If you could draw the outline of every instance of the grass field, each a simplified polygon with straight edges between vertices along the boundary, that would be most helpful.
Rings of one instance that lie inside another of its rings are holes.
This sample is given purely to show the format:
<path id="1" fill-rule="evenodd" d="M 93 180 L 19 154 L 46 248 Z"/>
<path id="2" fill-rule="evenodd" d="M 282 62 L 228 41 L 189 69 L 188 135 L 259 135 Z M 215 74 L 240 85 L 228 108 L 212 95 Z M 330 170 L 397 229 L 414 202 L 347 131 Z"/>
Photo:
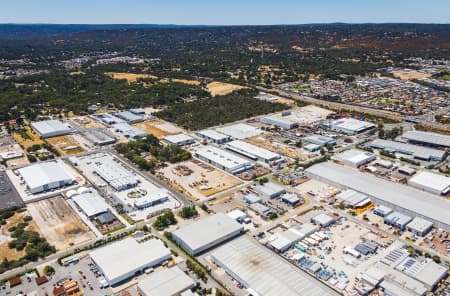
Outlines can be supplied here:
<path id="1" fill-rule="evenodd" d="M 47 139 L 47 142 L 53 146 L 61 155 L 73 155 L 79 153 L 84 152 L 84 149 L 77 144 L 70 136 L 57 136 L 59 137 L 54 137 Z"/>
<path id="2" fill-rule="evenodd" d="M 225 95 L 237 90 L 245 88 L 245 87 L 238 85 L 231 84 L 214 81 L 208 84 L 207 83 L 207 88 L 210 93 L 212 96 Z"/>
<path id="3" fill-rule="evenodd" d="M 29 126 L 24 126 L 25 132 L 28 137 L 29 138 L 24 138 L 20 133 L 14 132 L 13 131 L 12 136 L 17 143 L 26 149 L 27 148 L 32 146 L 36 144 L 40 145 L 44 143 L 44 141 L 40 139 L 39 135 L 34 132 Z"/>

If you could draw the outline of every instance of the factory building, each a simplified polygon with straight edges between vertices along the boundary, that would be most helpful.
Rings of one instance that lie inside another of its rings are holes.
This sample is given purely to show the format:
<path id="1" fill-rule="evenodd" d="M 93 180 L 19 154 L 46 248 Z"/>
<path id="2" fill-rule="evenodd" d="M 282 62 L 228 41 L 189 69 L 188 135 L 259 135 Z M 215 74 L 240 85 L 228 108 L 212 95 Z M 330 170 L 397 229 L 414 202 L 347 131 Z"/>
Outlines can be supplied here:
<path id="1" fill-rule="evenodd" d="M 231 141 L 231 137 L 220 133 L 213 130 L 203 130 L 198 132 L 197 131 L 197 135 L 208 142 L 211 142 L 217 144 L 221 144 Z"/>
<path id="2" fill-rule="evenodd" d="M 376 205 L 374 208 L 373 213 L 381 217 L 385 217 L 394 211 L 390 208 L 382 205 Z"/>
<path id="3" fill-rule="evenodd" d="M 121 283 L 135 276 L 135 274 L 144 272 L 147 268 L 151 268 L 159 265 L 171 259 L 171 254 L 169 249 L 165 247 L 163 242 L 157 239 L 150 239 L 143 242 L 138 242 L 133 238 L 130 237 L 96 249 L 88 254 L 97 266 L 99 270 L 104 276 L 109 285 L 113 286 Z"/>
<path id="4" fill-rule="evenodd" d="M 258 202 L 256 203 L 254 203 L 250 204 L 249 209 L 253 211 L 259 215 L 263 217 L 268 217 L 272 212 L 272 210 L 268 207 Z"/>
<path id="5" fill-rule="evenodd" d="M 428 192 L 438 195 L 442 195 L 447 196 L 450 192 L 450 178 L 439 174 L 424 171 L 415 175 L 415 176 L 408 180 L 409 185 Z"/>
<path id="6" fill-rule="evenodd" d="M 89 218 L 93 218 L 101 214 L 105 213 L 109 211 L 109 206 L 101 196 L 94 192 L 90 191 L 84 193 L 78 194 L 71 196 L 72 199 L 85 215 Z"/>
<path id="7" fill-rule="evenodd" d="M 114 114 L 116 116 L 130 123 L 135 123 L 143 121 L 143 117 L 129 111 L 122 111 Z"/>
<path id="8" fill-rule="evenodd" d="M 412 144 L 416 144 L 425 145 L 433 147 L 439 147 L 450 148 L 450 136 L 435 133 L 420 131 L 407 131 L 400 137 L 404 140 Z"/>
<path id="9" fill-rule="evenodd" d="M 237 123 L 239 124 L 235 124 L 218 128 L 216 130 L 220 133 L 227 135 L 234 139 L 244 139 L 256 136 L 263 133 L 264 132 L 260 129 L 251 125 L 243 123 Z"/>
<path id="10" fill-rule="evenodd" d="M 428 161 L 440 161 L 444 160 L 446 156 L 446 152 L 441 150 L 420 146 L 404 143 L 387 140 L 380 139 L 376 139 L 369 145 L 373 148 L 378 149 L 382 149 L 389 152 L 400 153 L 406 155 L 411 156 L 416 159 Z"/>
<path id="11" fill-rule="evenodd" d="M 275 153 L 263 148 L 247 143 L 239 140 L 235 140 L 230 142 L 225 145 L 225 148 L 238 154 L 251 159 L 255 161 L 259 161 L 263 162 L 267 164 L 273 164 L 279 162 L 283 160 L 279 154 Z"/>
<path id="12" fill-rule="evenodd" d="M 340 200 L 352 208 L 360 208 L 365 206 L 372 202 L 371 201 L 367 195 L 360 193 L 350 189 L 341 192 L 336 195 L 336 198 Z"/>
<path id="13" fill-rule="evenodd" d="M 91 142 L 96 146 L 103 146 L 113 144 L 117 141 L 117 139 L 106 132 L 102 130 L 98 130 L 90 129 L 84 133 L 84 136 Z"/>
<path id="14" fill-rule="evenodd" d="M 33 129 L 40 137 L 44 138 L 48 138 L 57 136 L 61 136 L 69 134 L 72 132 L 72 128 L 67 124 L 64 123 L 59 120 L 47 120 L 45 121 L 34 122 L 29 125 L 33 128 Z"/>
<path id="15" fill-rule="evenodd" d="M 336 145 L 336 140 L 333 138 L 325 136 L 317 135 L 314 135 L 306 137 L 304 139 L 305 142 L 321 146 L 334 145 L 332 146 Z"/>
<path id="16" fill-rule="evenodd" d="M 372 153 L 365 151 L 355 149 L 352 149 L 345 151 L 335 155 L 333 158 L 335 160 L 349 166 L 356 167 L 356 168 L 373 161 L 376 160 L 376 155 Z"/>
<path id="17" fill-rule="evenodd" d="M 272 199 L 280 196 L 286 193 L 286 189 L 284 187 L 271 182 L 265 184 L 256 186 L 254 189 L 254 191 L 268 198 Z"/>
<path id="18" fill-rule="evenodd" d="M 195 139 L 192 137 L 188 135 L 184 134 L 177 134 L 175 135 L 169 135 L 164 137 L 163 140 L 169 144 L 173 145 L 182 146 L 189 145 L 195 143 Z"/>
<path id="19" fill-rule="evenodd" d="M 290 248 L 296 243 L 301 240 L 315 232 L 319 230 L 314 224 L 306 223 L 301 225 L 292 227 L 283 232 L 276 233 L 270 240 L 269 246 L 278 252 L 282 253 L 286 251 Z"/>
<path id="20" fill-rule="evenodd" d="M 411 222 L 406 225 L 407 229 L 411 232 L 419 236 L 424 236 L 428 234 L 431 230 L 433 226 L 431 222 L 426 220 L 419 217 L 415 217 Z"/>
<path id="21" fill-rule="evenodd" d="M 133 139 L 144 138 L 148 135 L 143 131 L 127 123 L 116 123 L 118 124 L 113 124 L 112 126 L 115 131 L 120 133 L 127 138 Z"/>
<path id="22" fill-rule="evenodd" d="M 140 295 L 145 296 L 172 296 L 179 295 L 183 292 L 194 287 L 196 283 L 177 266 L 175 266 L 151 274 L 146 277 L 138 282 L 137 289 Z"/>
<path id="23" fill-rule="evenodd" d="M 241 234 L 244 230 L 243 226 L 227 215 L 223 213 L 218 213 L 216 214 L 205 218 L 175 231 L 172 234 L 173 239 L 191 255 L 195 256 L 224 242 Z"/>
<path id="24" fill-rule="evenodd" d="M 101 158 L 97 158 L 95 163 L 93 163 L 94 167 L 94 172 L 102 178 L 106 182 L 117 191 L 125 190 L 137 186 L 139 182 L 138 178 L 131 172 L 120 164 L 117 162 L 119 161 L 112 157 L 105 157 Z"/>
<path id="25" fill-rule="evenodd" d="M 368 122 L 351 118 L 343 118 L 332 121 L 326 122 L 325 121 L 325 125 L 329 127 L 332 130 L 340 132 L 346 134 L 352 135 L 359 134 L 373 129 L 377 126 L 375 124 Z"/>
<path id="26" fill-rule="evenodd" d="M 300 295 L 317 296 L 339 295 L 319 281 L 292 265 L 278 256 L 274 256 L 268 249 L 247 237 L 243 236 L 229 242 L 215 250 L 211 255 L 213 262 L 225 270 L 225 272 L 246 288 L 249 294 L 255 295 L 274 296 L 296 296 Z"/>
<path id="27" fill-rule="evenodd" d="M 388 225 L 390 225 L 401 230 L 405 230 L 408 223 L 412 221 L 411 217 L 401 213 L 397 212 L 393 212 L 388 215 L 384 217 L 384 223 Z"/>
<path id="28" fill-rule="evenodd" d="M 269 125 L 277 127 L 281 129 L 288 130 L 296 128 L 299 126 L 298 123 L 285 119 L 273 116 L 267 116 L 260 119 L 261 122 Z"/>
<path id="29" fill-rule="evenodd" d="M 169 200 L 169 196 L 167 191 L 162 189 L 160 190 L 150 192 L 145 196 L 144 197 L 136 198 L 134 202 L 134 206 L 139 209 L 143 209 L 151 207 L 165 202 Z"/>
<path id="30" fill-rule="evenodd" d="M 311 218 L 311 222 L 316 225 L 320 225 L 322 227 L 327 227 L 334 223 L 335 221 L 332 217 L 326 214 L 323 213 Z"/>
<path id="31" fill-rule="evenodd" d="M 125 123 L 126 121 L 120 118 L 108 113 L 102 113 L 98 114 L 91 115 L 93 116 L 91 117 L 95 118 L 108 125 L 112 125 L 116 124 Z"/>
<path id="32" fill-rule="evenodd" d="M 208 146 L 200 149 L 196 151 L 194 155 L 198 158 L 212 165 L 229 173 L 234 174 L 247 170 L 253 167 L 253 164 L 249 161 L 241 157 L 231 153 L 225 150 L 212 146 Z"/>
<path id="33" fill-rule="evenodd" d="M 59 188 L 74 184 L 76 181 L 75 176 L 71 172 L 67 165 L 60 161 L 54 161 L 50 162 L 40 163 L 30 165 L 26 167 L 16 170 L 18 176 L 20 176 L 27 186 L 28 190 L 33 194 L 34 194 Z"/>
<path id="34" fill-rule="evenodd" d="M 244 202 L 246 202 L 248 204 L 260 203 L 263 200 L 260 197 L 254 194 L 248 194 L 243 197 Z"/>
<path id="35" fill-rule="evenodd" d="M 283 195 L 282 196 L 282 201 L 287 204 L 294 207 L 300 203 L 301 201 L 299 197 L 295 194 L 285 194 Z"/>
<path id="36" fill-rule="evenodd" d="M 450 230 L 450 202 L 431 194 L 425 193 L 401 184 L 391 182 L 368 174 L 362 173 L 354 169 L 328 162 L 324 162 L 315 165 L 305 170 L 306 176 L 320 180 L 340 188 L 349 188 L 361 193 L 368 195 L 374 202 L 379 203 L 410 216 L 419 217 L 432 222 L 435 226 L 446 230 Z"/>

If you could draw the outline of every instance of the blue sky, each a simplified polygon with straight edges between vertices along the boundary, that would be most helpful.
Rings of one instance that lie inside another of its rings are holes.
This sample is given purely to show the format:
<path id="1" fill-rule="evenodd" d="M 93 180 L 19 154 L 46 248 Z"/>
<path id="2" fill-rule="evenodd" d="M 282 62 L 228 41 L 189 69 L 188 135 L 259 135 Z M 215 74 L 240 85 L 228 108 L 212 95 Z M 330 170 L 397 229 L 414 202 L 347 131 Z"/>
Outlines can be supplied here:
<path id="1" fill-rule="evenodd" d="M 115 23 L 140 24 L 181 24 L 234 25 L 247 24 L 252 25 L 275 24 L 290 24 L 344 22 L 354 23 L 371 22 L 409 22 L 432 23 L 450 23 L 450 0 L 299 0 L 155 0 L 0 0 L 0 23 L 58 23 L 111 24 Z"/>

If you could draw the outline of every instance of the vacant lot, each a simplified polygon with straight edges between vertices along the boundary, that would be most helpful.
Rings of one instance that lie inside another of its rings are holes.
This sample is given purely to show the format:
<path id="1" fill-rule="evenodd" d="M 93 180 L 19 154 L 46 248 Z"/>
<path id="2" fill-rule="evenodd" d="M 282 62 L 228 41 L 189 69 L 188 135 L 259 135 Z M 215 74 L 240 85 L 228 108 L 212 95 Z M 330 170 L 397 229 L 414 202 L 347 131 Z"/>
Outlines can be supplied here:
<path id="1" fill-rule="evenodd" d="M 222 95 L 226 95 L 234 91 L 235 90 L 237 90 L 245 88 L 245 87 L 238 85 L 230 84 L 228 83 L 216 82 L 217 81 L 207 84 L 207 88 L 211 95 L 213 96 Z"/>
<path id="2" fill-rule="evenodd" d="M 169 133 L 155 126 L 158 122 L 157 120 L 153 120 L 151 121 L 146 121 L 133 124 L 135 127 L 140 129 L 144 131 L 148 134 L 151 134 L 158 138 L 163 137 L 169 134 Z"/>
<path id="3" fill-rule="evenodd" d="M 62 197 L 55 197 L 44 200 L 28 204 L 28 210 L 33 219 L 39 227 L 39 230 L 48 241 L 51 244 L 55 246 L 57 250 L 64 250 L 73 245 L 76 245 L 96 237 L 82 221 L 80 218 Z"/>
<path id="4" fill-rule="evenodd" d="M 8 231 L 8 229 L 22 222 L 23 222 L 23 217 L 29 215 L 26 211 L 21 213 L 16 213 L 11 217 L 7 220 L 7 224 L 0 227 L 0 262 L 5 258 L 9 260 L 15 260 L 20 258 L 25 255 L 25 250 L 19 251 L 15 249 L 10 249 L 7 244 L 14 239 L 10 237 L 11 232 Z M 27 230 L 32 230 L 37 231 L 37 227 L 35 221 L 30 221 Z"/>
<path id="5" fill-rule="evenodd" d="M 104 73 L 114 79 L 122 80 L 123 79 L 127 80 L 128 83 L 133 83 L 137 81 L 139 79 L 158 79 L 158 77 L 152 75 L 146 74 L 123 73 L 112 72 L 107 72 L 109 73 Z"/>
<path id="6" fill-rule="evenodd" d="M 44 143 L 40 138 L 39 135 L 34 132 L 29 126 L 25 126 L 24 128 L 25 130 L 24 134 L 18 133 L 19 132 L 14 132 L 13 131 L 12 136 L 16 142 L 25 148 L 25 149 L 32 146 L 36 144 L 40 145 Z"/>
<path id="7" fill-rule="evenodd" d="M 165 78 L 160 80 L 161 83 L 168 83 L 170 81 L 174 82 L 181 83 L 188 85 L 200 85 L 200 82 L 196 80 L 178 79 L 169 79 Z"/>
<path id="8" fill-rule="evenodd" d="M 409 80 L 416 79 L 427 78 L 431 76 L 430 74 L 423 73 L 416 71 L 393 71 L 392 74 L 396 77 L 403 80 Z"/>
<path id="9" fill-rule="evenodd" d="M 85 150 L 70 136 L 60 136 L 56 137 L 53 137 L 46 140 L 62 155 L 71 155 L 83 152 Z"/>

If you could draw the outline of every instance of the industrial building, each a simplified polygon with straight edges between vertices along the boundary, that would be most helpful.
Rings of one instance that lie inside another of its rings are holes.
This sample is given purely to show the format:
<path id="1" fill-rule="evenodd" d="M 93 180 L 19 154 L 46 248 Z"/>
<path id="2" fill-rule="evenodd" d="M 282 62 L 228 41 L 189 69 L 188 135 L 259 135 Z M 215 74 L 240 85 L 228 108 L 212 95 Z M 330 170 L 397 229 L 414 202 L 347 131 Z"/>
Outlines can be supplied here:
<path id="1" fill-rule="evenodd" d="M 443 175 L 438 174 L 424 171 L 417 174 L 408 180 L 409 185 L 428 192 L 439 195 L 446 195 L 450 193 L 450 178 Z"/>
<path id="2" fill-rule="evenodd" d="M 134 123 L 143 121 L 143 117 L 129 111 L 122 111 L 114 114 L 116 116 L 130 123 Z"/>
<path id="3" fill-rule="evenodd" d="M 93 164 L 94 168 L 94 172 L 102 178 L 106 182 L 117 191 L 125 190 L 137 186 L 139 182 L 138 178 L 130 171 L 121 165 L 114 157 L 110 156 L 105 156 L 100 158 L 96 158 Z"/>
<path id="4" fill-rule="evenodd" d="M 163 242 L 157 239 L 151 239 L 141 242 L 136 241 L 133 237 L 129 237 L 124 239 L 94 250 L 88 254 L 104 276 L 107 282 L 112 286 L 119 284 L 131 278 L 137 273 L 146 271 L 145 269 L 157 266 L 171 259 L 171 254 L 169 249 L 165 247 Z"/>
<path id="5" fill-rule="evenodd" d="M 67 124 L 64 123 L 59 120 L 48 120 L 44 121 L 34 122 L 30 124 L 33 129 L 40 137 L 45 138 L 60 136 L 66 135 L 72 132 L 72 131 L 71 127 Z"/>
<path id="6" fill-rule="evenodd" d="M 115 116 L 108 113 L 99 113 L 101 114 L 96 114 L 90 115 L 94 118 L 95 118 L 108 125 L 118 124 L 121 123 L 125 123 L 126 121 L 120 118 Z"/>
<path id="7" fill-rule="evenodd" d="M 376 205 L 374 208 L 373 213 L 381 217 L 385 217 L 394 211 L 390 208 L 382 205 Z"/>
<path id="8" fill-rule="evenodd" d="M 94 192 L 90 191 L 84 193 L 78 194 L 71 196 L 72 199 L 86 216 L 89 218 L 93 218 L 101 214 L 105 213 L 109 211 L 109 206 L 101 196 Z"/>
<path id="9" fill-rule="evenodd" d="M 143 131 L 127 123 L 118 123 L 112 125 L 113 129 L 117 132 L 121 133 L 123 135 L 127 138 L 134 139 L 143 138 L 147 136 L 147 134 Z"/>
<path id="10" fill-rule="evenodd" d="M 272 212 L 272 210 L 268 207 L 258 202 L 256 203 L 254 203 L 250 204 L 249 209 L 250 209 L 259 215 L 263 217 L 268 217 Z"/>
<path id="11" fill-rule="evenodd" d="M 359 167 L 363 165 L 373 161 L 376 160 L 376 155 L 372 153 L 365 151 L 354 149 L 350 149 L 335 155 L 333 159 L 349 166 L 355 167 Z"/>
<path id="12" fill-rule="evenodd" d="M 262 199 L 258 196 L 254 194 L 248 194 L 243 197 L 244 202 L 245 202 L 249 204 L 258 203 L 262 201 Z"/>
<path id="13" fill-rule="evenodd" d="M 195 143 L 195 139 L 192 137 L 188 135 L 184 134 L 177 134 L 175 135 L 169 135 L 164 137 L 163 140 L 168 143 L 173 145 L 182 146 L 189 145 Z"/>
<path id="14" fill-rule="evenodd" d="M 208 142 L 211 142 L 217 144 L 221 144 L 231 141 L 231 137 L 220 133 L 215 131 L 216 130 L 203 130 L 197 132 L 197 135 Z"/>
<path id="15" fill-rule="evenodd" d="M 243 226 L 227 215 L 223 213 L 217 213 L 216 215 L 210 216 L 179 229 L 173 232 L 172 235 L 175 241 L 185 250 L 191 255 L 195 256 L 224 242 L 241 234 L 244 230 Z"/>
<path id="16" fill-rule="evenodd" d="M 17 174 L 25 183 L 29 191 L 34 194 L 55 189 L 74 184 L 76 181 L 75 176 L 71 172 L 67 165 L 60 161 L 51 161 L 53 162 L 48 162 L 33 164 L 23 168 L 16 170 Z"/>
<path id="17" fill-rule="evenodd" d="M 282 157 L 278 154 L 257 146 L 239 140 L 235 140 L 230 142 L 225 145 L 225 148 L 238 154 L 251 159 L 255 161 L 260 161 L 269 164 L 273 164 L 282 161 Z"/>
<path id="18" fill-rule="evenodd" d="M 305 142 L 321 146 L 334 145 L 336 145 L 336 140 L 333 138 L 325 136 L 317 135 L 310 135 L 312 136 L 305 137 L 304 140 Z"/>
<path id="19" fill-rule="evenodd" d="M 390 152 L 400 153 L 406 155 L 411 156 L 416 159 L 428 161 L 441 161 L 445 159 L 446 155 L 446 151 L 431 148 L 404 143 L 394 141 L 379 139 L 375 139 L 377 140 L 372 141 L 370 145 L 372 148 L 381 149 Z"/>
<path id="20" fill-rule="evenodd" d="M 426 220 L 419 217 L 415 217 L 411 222 L 406 225 L 407 229 L 411 232 L 419 236 L 424 236 L 429 232 L 430 232 L 433 226 L 431 222 Z"/>
<path id="21" fill-rule="evenodd" d="M 294 207 L 294 206 L 298 205 L 301 201 L 299 197 L 295 194 L 291 193 L 293 194 L 286 194 L 282 195 L 282 201 L 289 205 Z"/>
<path id="22" fill-rule="evenodd" d="M 336 198 L 340 200 L 345 204 L 351 207 L 352 208 L 360 208 L 365 206 L 369 204 L 371 201 L 367 195 L 360 193 L 350 189 L 341 192 L 336 195 Z"/>
<path id="23" fill-rule="evenodd" d="M 246 217 L 247 219 L 247 214 L 242 211 L 238 209 L 235 209 L 227 213 L 228 216 L 240 223 L 242 223 L 243 222 Z"/>
<path id="24" fill-rule="evenodd" d="M 315 165 L 305 170 L 307 176 L 323 181 L 340 188 L 349 188 L 367 195 L 374 201 L 389 207 L 395 210 L 414 217 L 417 216 L 432 222 L 438 227 L 443 229 L 450 230 L 450 203 L 446 200 L 439 198 L 434 195 L 419 191 L 404 185 L 391 182 L 368 174 L 362 173 L 354 169 L 328 162 L 324 162 Z"/>
<path id="25" fill-rule="evenodd" d="M 136 198 L 134 202 L 134 206 L 139 209 L 143 209 L 157 205 L 165 202 L 169 200 L 169 195 L 167 191 L 163 189 L 160 189 L 155 191 L 149 192 L 146 196 L 142 197 Z"/>
<path id="26" fill-rule="evenodd" d="M 182 292 L 192 288 L 195 286 L 195 282 L 187 275 L 177 266 L 175 266 L 151 274 L 146 277 L 138 282 L 137 289 L 140 295 L 145 296 L 171 296 L 180 295 Z"/>
<path id="27" fill-rule="evenodd" d="M 430 146 L 435 147 L 441 147 L 450 148 L 450 136 L 435 133 L 420 131 L 406 131 L 401 137 L 403 140 L 413 144 L 418 144 Z"/>
<path id="28" fill-rule="evenodd" d="M 324 124 L 327 126 L 332 130 L 340 132 L 346 134 L 354 135 L 355 134 L 359 134 L 375 128 L 376 126 L 375 124 L 368 122 L 351 118 L 342 118 L 332 121 L 328 121 Z"/>
<path id="29" fill-rule="evenodd" d="M 280 196 L 286 193 L 286 189 L 282 186 L 276 184 L 272 182 L 269 182 L 262 185 L 260 185 L 256 186 L 253 190 L 258 193 L 268 198 L 272 199 Z"/>
<path id="30" fill-rule="evenodd" d="M 298 123 L 285 119 L 273 116 L 265 116 L 260 119 L 261 122 L 266 124 L 280 128 L 286 130 L 288 130 L 296 128 L 299 126 Z"/>
<path id="31" fill-rule="evenodd" d="M 311 218 L 311 222 L 316 225 L 320 225 L 322 227 L 327 227 L 334 223 L 335 221 L 332 217 L 324 213 L 323 213 Z"/>
<path id="32" fill-rule="evenodd" d="M 247 237 L 243 236 L 227 243 L 216 250 L 211 254 L 211 258 L 215 264 L 219 265 L 229 275 L 246 288 L 249 294 L 255 295 L 274 296 L 296 296 L 301 295 L 316 296 L 339 295 L 320 282 L 286 261 L 270 252 L 268 249 Z"/>
<path id="33" fill-rule="evenodd" d="M 89 129 L 91 130 L 87 130 L 84 134 L 85 137 L 96 146 L 103 146 L 113 144 L 117 141 L 117 139 L 108 133 L 102 130 L 101 130 Z"/>
<path id="34" fill-rule="evenodd" d="M 248 124 L 242 123 L 237 123 L 239 124 L 235 124 L 218 128 L 216 130 L 221 133 L 229 136 L 233 138 L 234 139 L 244 139 L 256 136 L 262 133 L 263 133 L 262 130 L 258 128 Z"/>
<path id="35" fill-rule="evenodd" d="M 384 217 L 384 223 L 388 225 L 390 225 L 401 230 L 405 230 L 408 223 L 412 221 L 412 219 L 410 216 L 403 214 L 399 212 L 393 212 L 388 215 Z"/>
<path id="36" fill-rule="evenodd" d="M 269 246 L 278 252 L 285 252 L 290 248 L 296 243 L 306 237 L 317 231 L 318 229 L 314 224 L 306 223 L 301 225 L 295 226 L 288 229 L 286 231 L 277 233 L 270 239 Z"/>
<path id="37" fill-rule="evenodd" d="M 225 150 L 212 146 L 208 146 L 195 151 L 195 156 L 200 159 L 215 166 L 220 169 L 232 174 L 238 173 L 249 169 L 253 167 L 253 164 L 249 161 L 241 157 L 231 153 Z"/>

